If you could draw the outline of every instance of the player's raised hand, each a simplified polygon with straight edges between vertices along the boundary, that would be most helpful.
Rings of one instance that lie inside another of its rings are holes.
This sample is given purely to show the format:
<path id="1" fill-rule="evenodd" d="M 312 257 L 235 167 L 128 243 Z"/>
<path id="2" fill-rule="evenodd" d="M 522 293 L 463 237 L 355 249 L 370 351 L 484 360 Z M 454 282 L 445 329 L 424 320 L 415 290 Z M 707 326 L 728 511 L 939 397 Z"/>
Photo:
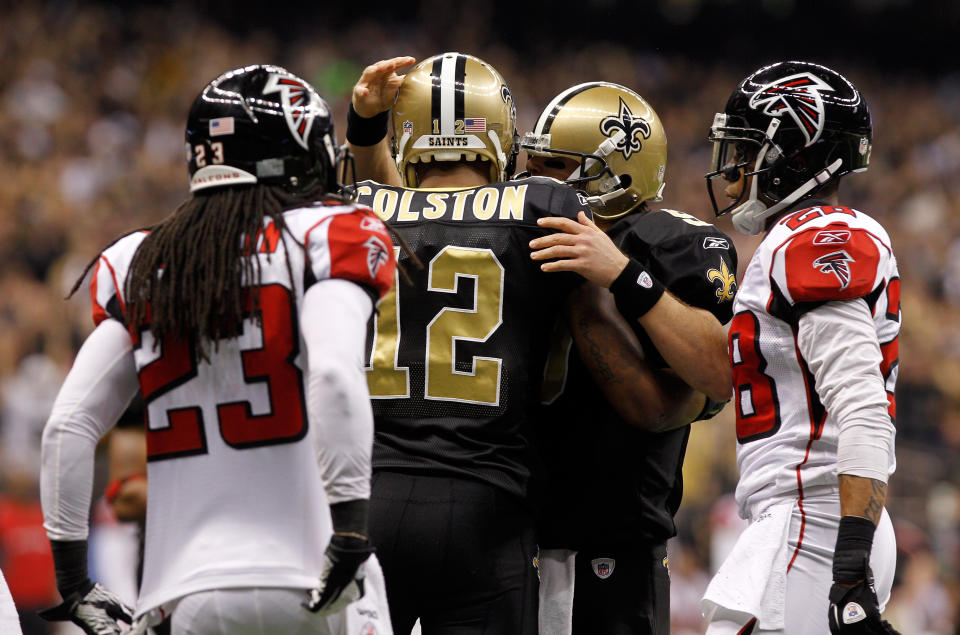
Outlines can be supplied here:
<path id="1" fill-rule="evenodd" d="M 534 239 L 528 244 L 532 250 L 531 257 L 535 261 L 554 259 L 558 260 L 541 263 L 541 269 L 548 272 L 559 271 L 570 271 L 575 272 L 601 287 L 608 288 L 624 269 L 629 261 L 613 242 L 583 211 L 578 214 L 578 222 L 562 217 L 549 217 L 538 219 L 539 226 L 560 231 Z"/>
<path id="2" fill-rule="evenodd" d="M 408 56 L 401 56 L 377 62 L 365 68 L 360 78 L 354 86 L 352 96 L 352 105 L 357 114 L 365 118 L 370 118 L 391 108 L 403 78 L 397 71 L 416 62 L 415 58 Z"/>

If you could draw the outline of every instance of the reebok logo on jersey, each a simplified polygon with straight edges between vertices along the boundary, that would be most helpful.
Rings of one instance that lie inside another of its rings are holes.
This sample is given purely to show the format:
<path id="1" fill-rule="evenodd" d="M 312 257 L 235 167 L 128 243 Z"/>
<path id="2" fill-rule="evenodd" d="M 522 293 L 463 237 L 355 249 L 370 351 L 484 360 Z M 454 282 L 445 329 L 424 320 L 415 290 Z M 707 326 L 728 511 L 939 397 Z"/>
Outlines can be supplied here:
<path id="1" fill-rule="evenodd" d="M 717 237 L 706 237 L 703 242 L 703 249 L 729 249 L 729 242 L 725 238 Z"/>
<path id="2" fill-rule="evenodd" d="M 856 602 L 848 602 L 844 608 L 843 613 L 843 624 L 851 624 L 859 622 L 866 619 L 867 615 L 865 610 Z"/>
<path id="3" fill-rule="evenodd" d="M 813 262 L 813 266 L 819 269 L 822 273 L 835 275 L 841 284 L 840 289 L 843 290 L 849 285 L 851 277 L 851 270 L 849 264 L 856 261 L 844 250 L 840 250 L 825 255 L 818 258 Z"/>
<path id="4" fill-rule="evenodd" d="M 637 284 L 642 287 L 648 289 L 652 288 L 653 284 L 652 279 L 648 272 L 644 271 L 640 275 L 637 279 Z"/>
<path id="5" fill-rule="evenodd" d="M 370 216 L 366 216 L 361 220 L 360 229 L 373 232 L 383 231 L 385 228 L 383 222 L 377 218 Z"/>
<path id="6" fill-rule="evenodd" d="M 805 138 L 805 146 L 809 146 L 818 140 L 824 128 L 825 114 L 822 92 L 834 90 L 830 85 L 818 77 L 808 72 L 804 72 L 779 79 L 762 87 L 751 96 L 749 103 L 750 107 L 772 117 L 782 118 L 787 113 L 794 121 Z"/>
<path id="7" fill-rule="evenodd" d="M 591 565 L 595 574 L 601 579 L 608 579 L 612 574 L 615 567 L 615 560 L 611 558 L 599 558 L 591 560 Z"/>
<path id="8" fill-rule="evenodd" d="M 813 245 L 843 244 L 849 241 L 851 237 L 851 232 L 847 230 L 825 230 L 817 233 L 813 240 Z"/>
<path id="9" fill-rule="evenodd" d="M 367 248 L 367 256 L 366 261 L 371 279 L 375 279 L 379 268 L 389 260 L 389 253 L 387 248 L 377 236 L 372 236 L 367 239 L 363 246 Z"/>

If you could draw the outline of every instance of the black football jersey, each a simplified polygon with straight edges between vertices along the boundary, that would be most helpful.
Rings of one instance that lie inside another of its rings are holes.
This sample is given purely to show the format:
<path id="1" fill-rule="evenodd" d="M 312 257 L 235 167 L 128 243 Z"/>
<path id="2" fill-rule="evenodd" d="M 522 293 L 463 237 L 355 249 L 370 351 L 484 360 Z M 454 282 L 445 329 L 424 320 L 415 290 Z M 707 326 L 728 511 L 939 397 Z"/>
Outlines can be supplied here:
<path id="1" fill-rule="evenodd" d="M 568 351 L 565 382 L 559 370 L 549 374 L 543 397 L 546 402 L 537 426 L 549 476 L 543 509 L 542 547 L 581 549 L 633 545 L 640 541 L 660 543 L 676 534 L 673 517 L 679 506 L 682 493 L 682 465 L 690 426 L 658 434 L 647 433 L 623 421 L 590 376 L 572 347 L 554 346 L 561 355 Z M 607 231 L 623 252 L 638 260 L 677 297 L 690 305 L 709 310 L 724 324 L 732 318 L 732 299 L 736 289 L 737 254 L 730 238 L 712 225 L 682 212 L 658 210 L 624 216 Z M 634 325 L 647 359 L 656 367 L 667 366 L 642 327 Z M 558 366 L 552 357 L 550 368 Z"/>
<path id="2" fill-rule="evenodd" d="M 560 314 L 565 298 L 581 278 L 569 273 L 545 273 L 530 257 L 529 241 L 550 231 L 536 226 L 538 217 L 559 216 L 576 219 L 579 211 L 590 212 L 581 194 L 553 179 L 529 178 L 463 189 L 413 189 L 363 182 L 357 186 L 358 198 L 398 231 L 424 266 L 416 269 L 409 255 L 397 247 L 399 264 L 412 277 L 412 284 L 398 277 L 394 293 L 384 298 L 371 322 L 367 374 L 375 418 L 374 469 L 476 478 L 525 497 L 535 457 L 530 428 L 537 404 L 551 325 Z"/>

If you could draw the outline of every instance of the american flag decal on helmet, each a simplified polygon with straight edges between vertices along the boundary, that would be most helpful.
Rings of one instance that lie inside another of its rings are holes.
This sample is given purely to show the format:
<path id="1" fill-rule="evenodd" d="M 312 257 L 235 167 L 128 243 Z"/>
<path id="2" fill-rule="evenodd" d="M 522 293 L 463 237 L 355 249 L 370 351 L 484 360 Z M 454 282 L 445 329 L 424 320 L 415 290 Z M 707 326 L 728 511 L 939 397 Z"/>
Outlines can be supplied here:
<path id="1" fill-rule="evenodd" d="M 314 119 L 313 115 L 318 101 L 311 98 L 312 91 L 300 81 L 293 77 L 276 74 L 271 74 L 263 90 L 263 95 L 279 92 L 281 105 L 289 130 L 296 141 L 305 149 L 309 149 L 307 141 Z"/>
<path id="2" fill-rule="evenodd" d="M 849 264 L 856 261 L 844 250 L 840 250 L 825 255 L 818 258 L 813 262 L 813 266 L 819 269 L 822 273 L 827 274 L 831 273 L 837 277 L 841 284 L 840 289 L 843 290 L 849 285 L 851 277 L 851 270 Z"/>
<path id="3" fill-rule="evenodd" d="M 751 96 L 749 106 L 756 110 L 762 109 L 763 113 L 772 117 L 781 117 L 785 114 L 789 114 L 795 122 L 805 138 L 805 147 L 818 140 L 824 128 L 825 114 L 822 92 L 834 90 L 830 85 L 818 77 L 808 72 L 804 72 L 779 79 L 762 87 Z"/>

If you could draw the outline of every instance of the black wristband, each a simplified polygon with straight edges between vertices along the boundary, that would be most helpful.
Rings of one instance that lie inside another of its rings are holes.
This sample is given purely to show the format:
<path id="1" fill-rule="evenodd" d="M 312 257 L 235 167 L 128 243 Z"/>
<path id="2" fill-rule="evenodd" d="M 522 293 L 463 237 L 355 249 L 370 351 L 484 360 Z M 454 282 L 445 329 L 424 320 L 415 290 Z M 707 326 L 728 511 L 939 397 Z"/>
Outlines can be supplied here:
<path id="1" fill-rule="evenodd" d="M 347 140 L 355 146 L 373 146 L 379 143 L 387 135 L 390 110 L 384 111 L 370 118 L 365 118 L 356 113 L 351 102 L 348 108 L 346 135 Z"/>
<path id="2" fill-rule="evenodd" d="M 351 534 L 366 537 L 368 533 L 368 523 L 369 499 L 358 499 L 334 504 L 330 506 L 333 529 L 334 533 Z"/>
<path id="3" fill-rule="evenodd" d="M 833 561 L 833 577 L 834 581 L 851 583 L 866 579 L 869 567 L 869 559 L 876 527 L 872 521 L 861 517 L 851 516 L 843 516 L 840 520 Z"/>
<path id="4" fill-rule="evenodd" d="M 625 268 L 609 287 L 614 297 L 616 305 L 620 313 L 632 324 L 645 315 L 659 300 L 665 290 L 664 286 L 658 281 L 637 261 L 631 258 Z"/>
<path id="5" fill-rule="evenodd" d="M 71 593 L 76 592 L 86 593 L 92 585 L 88 577 L 87 558 L 87 540 L 67 541 L 50 540 L 53 556 L 57 588 L 63 598 L 67 598 Z"/>
<path id="6" fill-rule="evenodd" d="M 695 421 L 707 420 L 712 418 L 722 411 L 723 409 L 730 400 L 716 401 L 705 395 L 705 403 L 703 408 L 694 420 Z"/>

